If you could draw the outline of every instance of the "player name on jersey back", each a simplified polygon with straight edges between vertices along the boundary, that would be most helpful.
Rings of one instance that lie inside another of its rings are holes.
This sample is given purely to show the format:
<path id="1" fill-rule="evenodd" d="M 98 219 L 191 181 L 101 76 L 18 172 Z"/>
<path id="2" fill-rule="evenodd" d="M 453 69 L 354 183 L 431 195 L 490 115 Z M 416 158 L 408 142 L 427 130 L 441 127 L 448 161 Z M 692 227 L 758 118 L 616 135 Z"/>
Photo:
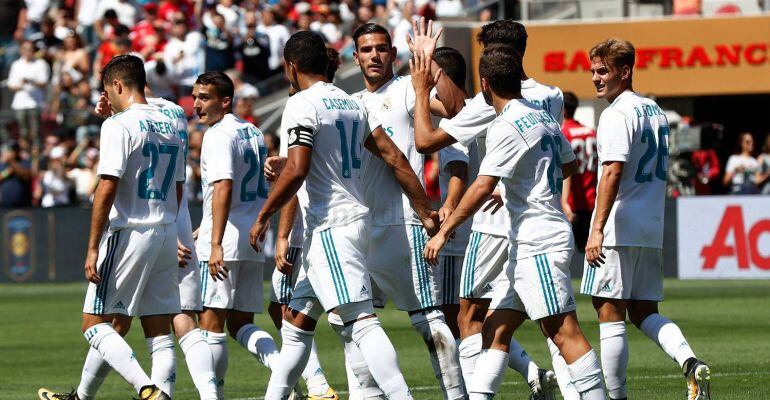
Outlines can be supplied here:
<path id="1" fill-rule="evenodd" d="M 100 160 L 96 173 L 120 178 L 117 193 L 109 217 L 111 229 L 139 226 L 174 223 L 178 209 L 176 187 L 176 182 L 184 180 L 184 159 L 183 144 L 173 121 L 168 118 L 155 107 L 147 104 L 134 104 L 125 110 L 105 120 L 101 127 L 100 142 Z"/>
<path id="2" fill-rule="evenodd" d="M 441 121 L 440 127 L 460 143 L 467 146 L 474 141 L 478 143 L 479 158 L 483 159 L 486 153 L 485 137 L 489 126 L 497 116 L 493 107 L 487 104 L 482 93 L 479 93 L 471 99 L 466 101 L 465 107 L 453 119 L 445 119 Z M 541 84 L 530 78 L 521 82 L 521 89 L 522 97 L 528 100 L 538 108 L 547 111 L 558 124 L 562 121 L 563 93 L 557 88 Z M 503 208 L 493 214 L 491 210 L 485 211 L 480 210 L 474 215 L 473 224 L 474 231 L 501 236 L 508 236 L 510 217 L 504 207 Z M 501 184 L 498 189 L 504 197 L 504 190 Z"/>
<path id="3" fill-rule="evenodd" d="M 523 99 L 515 99 L 510 101 L 489 128 L 487 135 L 487 153 L 481 164 L 479 175 L 484 175 L 500 177 L 505 188 L 505 205 L 511 218 L 509 239 L 517 245 L 512 247 L 513 256 L 518 259 L 548 252 L 570 250 L 574 248 L 571 227 L 561 209 L 560 203 L 563 178 L 561 164 L 574 161 L 575 157 L 569 144 L 562 136 L 558 123 L 549 113 L 533 103 Z"/>
<path id="4" fill-rule="evenodd" d="M 363 145 L 367 131 L 367 122 L 373 129 L 380 125 L 372 115 L 368 115 L 360 102 L 332 84 L 324 82 L 317 82 L 310 87 L 297 93 L 288 99 L 284 109 L 281 125 L 281 134 L 287 133 L 288 139 L 288 149 L 297 146 L 312 147 L 310 168 L 304 183 L 304 187 L 307 194 L 307 202 L 301 205 L 305 223 L 305 236 L 314 232 L 349 223 L 358 219 L 367 217 L 368 209 L 364 204 L 361 176 Z"/>

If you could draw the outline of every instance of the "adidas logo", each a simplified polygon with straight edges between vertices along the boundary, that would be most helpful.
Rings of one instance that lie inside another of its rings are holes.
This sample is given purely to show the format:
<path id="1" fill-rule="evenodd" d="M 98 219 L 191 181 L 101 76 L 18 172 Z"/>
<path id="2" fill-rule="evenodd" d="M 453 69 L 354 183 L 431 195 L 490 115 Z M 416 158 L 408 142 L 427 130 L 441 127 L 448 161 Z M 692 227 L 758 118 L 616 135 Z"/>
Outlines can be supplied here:
<path id="1" fill-rule="evenodd" d="M 483 287 L 483 292 L 489 292 L 493 290 L 492 284 L 488 283 Z"/>
<path id="2" fill-rule="evenodd" d="M 528 357 L 528 353 L 527 355 L 526 351 L 522 350 L 520 357 L 521 358 L 523 358 Z"/>
<path id="3" fill-rule="evenodd" d="M 569 297 L 567 302 L 566 305 L 567 307 L 571 306 L 575 304 L 574 299 L 571 297 Z"/>
<path id="4" fill-rule="evenodd" d="M 218 295 L 216 295 L 212 298 L 212 302 L 221 302 L 221 296 L 217 294 Z"/>
<path id="5" fill-rule="evenodd" d="M 610 292 L 612 290 L 611 286 L 608 281 L 601 287 L 600 291 L 606 292 Z"/>
<path id="6" fill-rule="evenodd" d="M 177 374 L 173 373 L 163 382 L 166 383 L 172 383 L 176 382 L 176 375 Z"/>
<path id="7" fill-rule="evenodd" d="M 362 287 L 359 294 L 364 295 L 369 293 L 369 291 L 367 287 L 366 286 L 362 286 Z"/>
<path id="8" fill-rule="evenodd" d="M 137 360 L 136 357 L 135 353 L 133 352 L 132 351 L 130 359 L 131 361 L 135 361 Z"/>
<path id="9" fill-rule="evenodd" d="M 119 309 L 123 309 L 125 310 L 126 308 L 123 302 L 122 301 L 118 301 L 114 306 L 114 308 Z"/>

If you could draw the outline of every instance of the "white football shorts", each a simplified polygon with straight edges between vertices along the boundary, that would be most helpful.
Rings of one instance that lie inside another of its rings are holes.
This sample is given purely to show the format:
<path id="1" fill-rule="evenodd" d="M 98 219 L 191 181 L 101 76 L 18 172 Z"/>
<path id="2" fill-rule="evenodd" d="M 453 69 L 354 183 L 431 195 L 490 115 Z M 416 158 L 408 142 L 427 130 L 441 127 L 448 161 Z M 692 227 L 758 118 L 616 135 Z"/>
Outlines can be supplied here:
<path id="1" fill-rule="evenodd" d="M 228 277 L 223 280 L 214 280 L 209 273 L 208 261 L 200 261 L 201 287 L 203 306 L 209 308 L 233 310 L 251 313 L 261 313 L 263 309 L 263 283 L 262 274 L 264 263 L 255 261 L 224 261 L 228 271 Z"/>
<path id="2" fill-rule="evenodd" d="M 177 242 L 177 230 L 175 223 L 168 224 L 127 228 L 109 231 L 102 237 L 97 264 L 97 270 L 101 278 L 100 284 L 89 283 L 83 309 L 83 313 L 100 315 L 119 314 L 134 316 L 145 316 L 169 314 L 178 314 L 180 310 L 180 298 L 178 281 Z"/>
<path id="3" fill-rule="evenodd" d="M 462 268 L 460 286 L 460 298 L 477 298 L 488 299 L 492 298 L 496 283 L 500 278 L 504 279 L 506 265 L 508 260 L 510 243 L 507 237 L 504 237 L 473 231 L 470 236 L 469 242 Z"/>
<path id="4" fill-rule="evenodd" d="M 423 251 L 428 239 L 426 232 L 421 225 L 391 225 L 389 226 L 372 226 L 371 231 L 371 240 L 367 260 L 367 267 L 371 275 L 371 279 L 394 304 L 400 310 L 411 312 L 433 307 L 440 305 L 437 296 L 435 272 L 426 262 L 423 255 Z"/>
<path id="5" fill-rule="evenodd" d="M 655 248 L 622 246 L 620 247 L 604 247 L 605 262 L 598 267 L 593 267 L 585 263 L 581 287 L 581 293 L 597 297 L 614 299 L 656 301 L 663 301 L 663 260 L 662 249 Z"/>

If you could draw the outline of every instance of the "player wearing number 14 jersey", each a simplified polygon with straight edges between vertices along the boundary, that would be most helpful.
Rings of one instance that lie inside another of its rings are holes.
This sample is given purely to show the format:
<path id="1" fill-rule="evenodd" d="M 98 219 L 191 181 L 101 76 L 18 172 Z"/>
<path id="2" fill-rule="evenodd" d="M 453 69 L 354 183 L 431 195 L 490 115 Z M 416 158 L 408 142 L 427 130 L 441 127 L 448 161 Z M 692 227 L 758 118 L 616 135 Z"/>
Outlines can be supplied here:
<path id="1" fill-rule="evenodd" d="M 261 313 L 263 305 L 262 271 L 265 255 L 256 253 L 250 246 L 248 234 L 251 223 L 267 197 L 267 186 L 262 170 L 267 153 L 262 133 L 252 124 L 237 118 L 230 112 L 234 92 L 233 83 L 223 72 L 209 72 L 199 76 L 193 89 L 194 107 L 201 123 L 210 126 L 204 135 L 201 151 L 201 176 L 204 193 L 203 216 L 199 230 L 196 248 L 201 270 L 201 287 L 204 310 L 200 317 L 200 323 L 213 355 L 219 395 L 221 399 L 228 360 L 225 329 L 263 364 L 269 367 L 271 359 L 279 353 L 271 336 L 253 324 L 253 313 Z"/>
<path id="2" fill-rule="evenodd" d="M 632 323 L 657 344 L 682 367 L 688 386 L 688 400 L 708 399 L 710 372 L 708 365 L 697 359 L 677 325 L 658 313 L 658 302 L 663 301 L 662 248 L 668 149 L 668 122 L 658 104 L 633 92 L 632 83 L 635 50 L 631 43 L 617 39 L 607 39 L 590 50 L 592 79 L 597 91 L 597 97 L 606 99 L 611 104 L 601 115 L 598 128 L 599 179 L 595 211 L 586 249 L 586 261 L 581 288 L 582 293 L 591 295 L 600 320 L 601 358 L 609 394 L 612 399 L 626 399 L 626 373 L 628 354 L 625 324 L 626 310 Z"/>

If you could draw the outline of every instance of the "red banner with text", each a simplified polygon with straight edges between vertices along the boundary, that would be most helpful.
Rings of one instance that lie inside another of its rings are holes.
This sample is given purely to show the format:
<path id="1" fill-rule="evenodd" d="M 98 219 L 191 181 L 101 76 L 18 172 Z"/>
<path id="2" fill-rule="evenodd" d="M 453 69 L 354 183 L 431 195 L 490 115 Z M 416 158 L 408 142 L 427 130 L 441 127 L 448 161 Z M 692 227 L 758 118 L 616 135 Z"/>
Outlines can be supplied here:
<path id="1" fill-rule="evenodd" d="M 753 279 L 770 278 L 770 196 L 709 196 L 701 197 L 679 198 L 677 205 L 678 264 L 678 277 L 684 279 Z"/>

